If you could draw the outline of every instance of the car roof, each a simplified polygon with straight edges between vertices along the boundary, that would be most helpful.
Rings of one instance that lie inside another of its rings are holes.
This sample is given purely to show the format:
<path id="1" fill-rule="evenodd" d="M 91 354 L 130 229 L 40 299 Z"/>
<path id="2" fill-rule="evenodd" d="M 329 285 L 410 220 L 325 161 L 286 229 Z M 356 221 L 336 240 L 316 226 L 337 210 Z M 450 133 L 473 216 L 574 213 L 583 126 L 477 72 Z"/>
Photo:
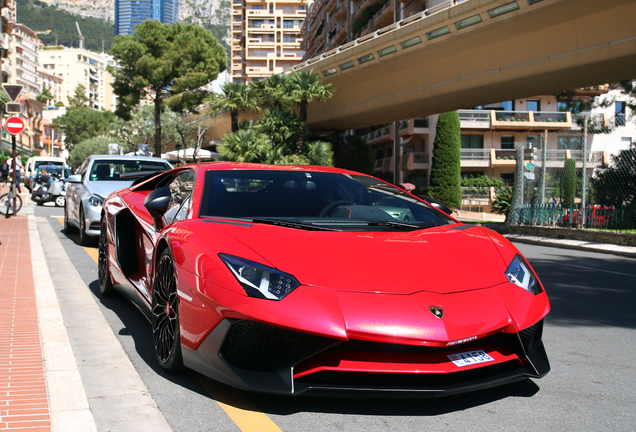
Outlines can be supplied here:
<path id="1" fill-rule="evenodd" d="M 91 158 L 93 160 L 129 160 L 152 161 L 160 161 L 168 163 L 166 160 L 157 157 L 137 156 L 113 155 L 92 155 Z"/>
<path id="2" fill-rule="evenodd" d="M 274 165 L 251 163 L 232 162 L 223 161 L 219 162 L 210 162 L 195 164 L 199 169 L 208 170 L 261 170 L 284 171 L 318 172 L 338 173 L 354 175 L 360 175 L 367 176 L 366 174 L 339 168 L 314 165 Z"/>

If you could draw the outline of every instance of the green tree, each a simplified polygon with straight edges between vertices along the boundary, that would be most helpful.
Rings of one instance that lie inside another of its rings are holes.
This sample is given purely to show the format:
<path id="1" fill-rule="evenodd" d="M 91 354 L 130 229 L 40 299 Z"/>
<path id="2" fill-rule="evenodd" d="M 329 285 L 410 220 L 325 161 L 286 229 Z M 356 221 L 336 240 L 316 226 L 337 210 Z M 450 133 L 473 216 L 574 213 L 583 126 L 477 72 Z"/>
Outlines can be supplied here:
<path id="1" fill-rule="evenodd" d="M 591 179 L 594 198 L 597 203 L 606 206 L 613 206 L 619 208 L 626 206 L 636 207 L 636 150 L 623 150 L 618 154 L 613 156 L 613 161 L 608 167 L 598 171 L 596 176 Z"/>
<path id="2" fill-rule="evenodd" d="M 49 101 L 54 99 L 54 96 L 48 88 L 44 87 L 43 87 L 41 92 L 36 96 L 36 101 L 44 104 L 48 104 Z"/>
<path id="3" fill-rule="evenodd" d="M 288 109 L 292 107 L 294 102 L 287 90 L 287 79 L 288 75 L 278 74 L 270 76 L 264 80 L 252 83 L 252 87 L 256 95 L 262 99 L 264 106 L 281 109 Z"/>
<path id="4" fill-rule="evenodd" d="M 252 91 L 250 87 L 243 83 L 235 82 L 226 82 L 221 87 L 221 94 L 214 93 L 205 101 L 209 104 L 211 111 L 213 117 L 219 112 L 229 110 L 231 118 L 231 131 L 234 133 L 239 130 L 239 113 L 249 110 L 260 111 L 260 101 L 257 95 Z"/>
<path id="5" fill-rule="evenodd" d="M 250 162 L 261 163 L 266 160 L 266 153 L 271 147 L 271 143 L 266 136 L 260 133 L 254 128 L 248 128 L 246 129 L 240 129 L 237 131 L 223 136 L 222 142 L 217 148 L 223 160 L 242 162 Z"/>
<path id="6" fill-rule="evenodd" d="M 82 106 L 70 109 L 63 115 L 55 119 L 54 127 L 60 128 L 65 136 L 65 143 L 71 148 L 82 141 L 102 135 L 106 135 L 110 130 L 115 120 L 115 114 L 109 111 L 95 111 L 85 106 Z"/>
<path id="7" fill-rule="evenodd" d="M 495 192 L 495 196 L 492 207 L 495 214 L 505 215 L 507 221 L 512 205 L 513 191 L 512 187 L 508 186 L 498 187 Z"/>
<path id="8" fill-rule="evenodd" d="M 303 149 L 305 137 L 305 127 L 307 120 L 309 102 L 311 102 L 315 99 L 323 102 L 331 98 L 335 89 L 331 84 L 324 84 L 319 75 L 313 73 L 313 69 L 309 71 L 304 71 L 294 72 L 289 75 L 286 81 L 287 91 L 294 101 L 299 107 L 299 119 L 301 123 L 299 131 L 297 144 L 295 153 L 299 155 L 303 153 Z"/>
<path id="9" fill-rule="evenodd" d="M 461 205 L 461 160 L 460 156 L 461 136 L 459 117 L 456 111 L 440 114 L 437 122 L 436 135 L 434 142 L 432 165 L 430 178 L 429 193 L 432 197 L 440 201 L 447 206 L 457 208 Z"/>
<path id="10" fill-rule="evenodd" d="M 290 110 L 285 110 L 281 108 L 273 108 L 266 111 L 255 126 L 259 132 L 267 135 L 274 144 L 281 146 L 286 149 L 288 153 L 293 152 L 299 131 L 300 127 L 300 123 L 294 112 Z"/>
<path id="11" fill-rule="evenodd" d="M 86 94 L 86 87 L 82 83 L 78 83 L 74 91 L 74 95 L 69 97 L 68 98 L 69 108 L 73 108 L 86 107 L 89 105 L 90 101 L 89 97 Z"/>
<path id="12" fill-rule="evenodd" d="M 106 137 L 93 137 L 76 144 L 72 149 L 70 153 L 70 164 L 75 167 L 80 165 L 89 155 L 105 155 L 109 154 L 109 149 L 108 145 L 112 142 Z"/>
<path id="13" fill-rule="evenodd" d="M 136 27 L 133 35 L 117 36 L 112 52 L 120 67 L 108 67 L 114 77 L 113 92 L 119 96 L 118 115 L 129 119 L 131 109 L 139 104 L 141 99 L 150 98 L 154 104 L 154 151 L 157 156 L 161 154 L 162 145 L 161 114 L 165 102 L 172 108 L 178 110 L 194 110 L 209 93 L 201 87 L 217 78 L 219 73 L 225 69 L 226 57 L 224 50 L 210 32 L 199 26 L 178 23 L 173 25 L 165 24 L 149 19 Z"/>
<path id="14" fill-rule="evenodd" d="M 5 108 L 6 103 L 12 102 L 8 96 L 5 91 L 0 91 L 0 115 L 4 115 L 6 112 L 6 106 Z"/>
<path id="15" fill-rule="evenodd" d="M 132 111 L 130 120 L 125 121 L 120 118 L 116 118 L 115 122 L 111 124 L 111 129 L 110 136 L 125 144 L 125 148 L 129 151 L 137 151 L 139 144 L 150 144 L 153 142 L 155 133 L 154 120 L 154 108 L 151 104 L 137 107 Z M 161 113 L 162 133 L 162 145 L 169 146 L 180 142 L 180 138 L 177 129 L 177 124 L 183 121 L 183 117 L 167 108 Z"/>
<path id="16" fill-rule="evenodd" d="M 564 176 L 562 182 L 563 195 L 563 199 L 562 204 L 565 206 L 573 206 L 575 202 L 576 189 L 577 185 L 576 164 L 575 159 L 570 158 L 565 160 L 564 169 Z"/>

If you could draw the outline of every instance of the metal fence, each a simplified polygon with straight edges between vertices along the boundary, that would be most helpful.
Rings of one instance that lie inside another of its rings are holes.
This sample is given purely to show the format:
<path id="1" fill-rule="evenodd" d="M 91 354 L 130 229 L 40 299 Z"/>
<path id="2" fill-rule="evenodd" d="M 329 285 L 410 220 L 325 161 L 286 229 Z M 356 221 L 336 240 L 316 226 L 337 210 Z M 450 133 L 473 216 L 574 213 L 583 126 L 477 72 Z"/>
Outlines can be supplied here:
<path id="1" fill-rule="evenodd" d="M 526 224 L 552 226 L 564 226 L 584 228 L 636 229 L 636 118 L 618 121 L 601 117 L 590 118 L 583 117 L 577 121 L 578 126 L 568 130 L 556 132 L 544 132 L 536 142 L 515 143 L 516 161 L 516 180 L 511 213 L 508 219 L 510 224 Z"/>

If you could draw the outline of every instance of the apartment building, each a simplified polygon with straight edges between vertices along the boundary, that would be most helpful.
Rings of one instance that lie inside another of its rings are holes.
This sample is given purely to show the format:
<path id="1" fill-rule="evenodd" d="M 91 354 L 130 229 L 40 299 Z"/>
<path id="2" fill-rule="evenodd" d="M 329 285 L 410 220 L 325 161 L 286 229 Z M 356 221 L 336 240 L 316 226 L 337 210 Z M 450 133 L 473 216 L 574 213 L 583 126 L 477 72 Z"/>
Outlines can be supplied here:
<path id="1" fill-rule="evenodd" d="M 53 99 L 49 103 L 49 109 L 62 99 L 63 78 L 56 76 L 53 74 L 48 72 L 41 67 L 40 66 L 39 73 L 39 78 L 41 85 L 42 89 L 46 88 L 53 95 Z"/>
<path id="2" fill-rule="evenodd" d="M 307 2 L 299 0 L 275 0 L 271 1 L 251 0 L 232 0 L 231 33 L 232 31 L 231 47 L 230 79 L 234 82 L 241 82 L 248 83 L 261 80 L 274 74 L 278 74 L 300 63 L 305 53 L 300 47 L 303 41 L 301 34 L 301 28 L 305 19 Z"/>
<path id="3" fill-rule="evenodd" d="M 40 64 L 43 71 L 63 80 L 61 84 L 61 101 L 68 107 L 68 98 L 73 96 L 78 84 L 82 84 L 86 89 L 86 94 L 90 101 L 90 108 L 97 110 L 109 110 L 114 111 L 116 102 L 112 90 L 113 76 L 107 71 L 106 67 L 112 60 L 112 56 L 104 53 L 97 53 L 81 48 L 53 47 L 44 47 L 40 54 Z"/>
<path id="4" fill-rule="evenodd" d="M 9 24 L 16 20 L 16 8 L 14 0 L 0 0 L 0 81 L 2 83 L 8 83 L 11 75 L 11 59 L 9 55 L 11 51 L 11 36 L 12 28 Z"/>
<path id="5" fill-rule="evenodd" d="M 39 49 L 42 44 L 35 32 L 23 24 L 12 22 L 8 25 L 12 29 L 11 38 L 12 51 L 11 84 L 18 84 L 23 86 L 22 94 L 30 98 L 34 98 L 41 90 L 41 85 L 39 81 L 38 66 L 39 66 L 38 59 Z"/>

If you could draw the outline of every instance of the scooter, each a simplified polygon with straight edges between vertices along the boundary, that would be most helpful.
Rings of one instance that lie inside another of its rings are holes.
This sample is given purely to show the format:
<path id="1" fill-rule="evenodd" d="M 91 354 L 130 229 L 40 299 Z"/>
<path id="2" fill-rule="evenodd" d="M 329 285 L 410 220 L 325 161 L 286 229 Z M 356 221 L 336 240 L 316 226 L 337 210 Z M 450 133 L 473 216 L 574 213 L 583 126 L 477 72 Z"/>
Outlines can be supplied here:
<path id="1" fill-rule="evenodd" d="M 37 205 L 41 206 L 47 202 L 54 202 L 57 207 L 64 207 L 66 199 L 66 192 L 64 189 L 64 182 L 57 177 L 53 177 L 52 181 L 45 181 L 35 182 L 33 186 L 33 191 L 31 198 Z"/>

